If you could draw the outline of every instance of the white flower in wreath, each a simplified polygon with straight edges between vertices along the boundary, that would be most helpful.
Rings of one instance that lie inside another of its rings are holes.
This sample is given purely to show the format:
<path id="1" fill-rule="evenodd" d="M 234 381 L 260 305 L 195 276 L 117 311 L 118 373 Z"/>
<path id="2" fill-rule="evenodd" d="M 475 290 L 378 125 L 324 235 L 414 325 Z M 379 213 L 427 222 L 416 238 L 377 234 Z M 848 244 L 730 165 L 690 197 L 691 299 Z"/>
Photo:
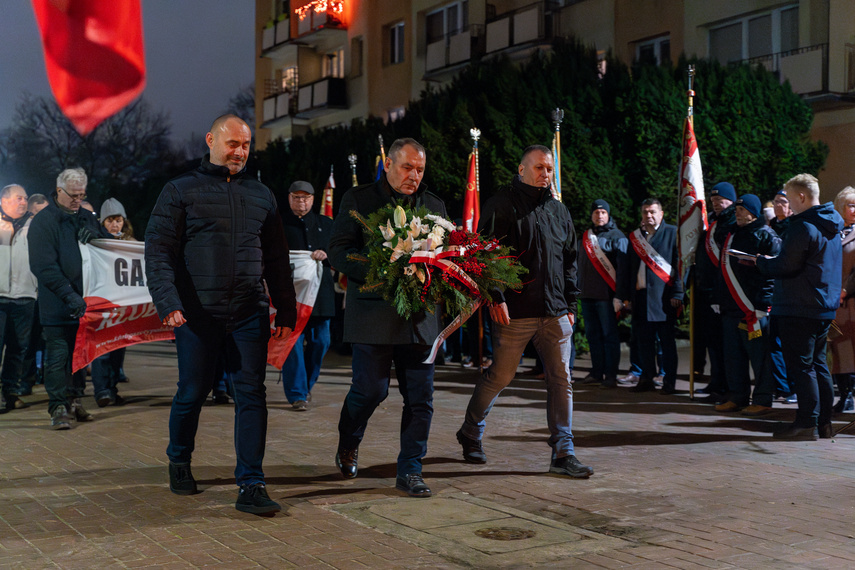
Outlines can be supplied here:
<path id="1" fill-rule="evenodd" d="M 391 240 L 395 236 L 395 232 L 392 226 L 391 220 L 387 220 L 386 226 L 380 225 L 379 228 L 382 235 L 385 240 Z M 384 242 L 384 246 L 391 247 L 391 244 L 387 245 Z"/>
<path id="2" fill-rule="evenodd" d="M 422 239 L 416 242 L 410 237 L 404 239 L 399 237 L 397 242 L 390 257 L 390 262 L 394 262 L 401 257 L 406 254 L 412 253 L 416 248 L 421 246 Z"/>
<path id="3" fill-rule="evenodd" d="M 409 226 L 408 235 L 415 239 L 419 237 L 423 234 L 427 233 L 431 230 L 427 225 L 423 224 L 419 217 L 414 217 L 411 221 Z"/>
<path id="4" fill-rule="evenodd" d="M 411 264 L 412 265 L 407 265 L 404 269 L 404 275 L 410 277 L 415 275 L 418 280 L 423 284 L 425 280 L 425 275 L 424 271 L 416 266 Z"/>
<path id="5" fill-rule="evenodd" d="M 402 207 L 399 204 L 395 209 L 393 213 L 393 217 L 394 223 L 396 228 L 403 228 L 407 222 L 406 213 Z"/>
<path id="6" fill-rule="evenodd" d="M 444 231 L 440 226 L 435 226 L 431 232 L 427 237 L 427 242 L 429 242 L 428 250 L 433 250 L 437 247 L 442 246 L 443 240 Z"/>
<path id="7" fill-rule="evenodd" d="M 453 231 L 457 228 L 454 223 L 440 216 L 435 215 L 431 214 L 426 214 L 425 218 L 433 222 L 448 231 Z"/>

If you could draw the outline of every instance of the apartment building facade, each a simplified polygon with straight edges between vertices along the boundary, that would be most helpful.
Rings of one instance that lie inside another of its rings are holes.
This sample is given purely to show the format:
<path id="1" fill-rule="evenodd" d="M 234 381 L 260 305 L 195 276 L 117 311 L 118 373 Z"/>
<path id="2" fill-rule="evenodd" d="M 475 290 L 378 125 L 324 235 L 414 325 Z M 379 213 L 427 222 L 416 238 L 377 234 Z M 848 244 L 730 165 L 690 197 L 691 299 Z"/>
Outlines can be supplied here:
<path id="1" fill-rule="evenodd" d="M 820 179 L 826 198 L 855 180 L 851 157 L 855 151 L 855 3 L 851 0 L 477 0 L 256 0 L 256 88 L 257 144 L 261 148 L 271 140 L 300 135 L 308 130 L 350 122 L 353 118 L 373 116 L 394 120 L 424 89 L 444 85 L 462 68 L 477 59 L 505 55 L 513 59 L 527 58 L 536 50 L 548 50 L 554 37 L 575 36 L 604 54 L 610 49 L 623 61 L 668 62 L 682 53 L 717 59 L 724 64 L 744 62 L 768 68 L 809 102 L 815 113 L 812 137 L 826 142 L 832 150 Z"/>

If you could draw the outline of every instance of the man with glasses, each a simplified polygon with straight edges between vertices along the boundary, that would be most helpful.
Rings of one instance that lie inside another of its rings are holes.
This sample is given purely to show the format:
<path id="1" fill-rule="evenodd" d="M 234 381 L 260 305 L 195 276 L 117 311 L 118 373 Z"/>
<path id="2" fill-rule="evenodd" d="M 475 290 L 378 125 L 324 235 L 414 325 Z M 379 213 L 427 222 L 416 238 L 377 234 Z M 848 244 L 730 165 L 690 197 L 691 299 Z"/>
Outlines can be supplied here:
<path id="1" fill-rule="evenodd" d="M 46 346 L 46 357 L 44 369 L 44 382 L 49 398 L 50 427 L 55 430 L 68 430 L 76 422 L 91 420 L 92 416 L 82 407 L 81 400 L 85 386 L 85 376 L 81 373 L 72 375 L 71 365 L 79 321 L 87 309 L 83 296 L 82 263 L 78 241 L 85 243 L 95 237 L 111 237 L 91 214 L 80 207 L 86 197 L 87 175 L 81 167 L 63 170 L 58 176 L 56 192 L 50 197 L 50 203 L 31 222 L 29 236 L 29 255 L 31 270 L 38 280 L 39 314 Z"/>
<path id="2" fill-rule="evenodd" d="M 307 411 L 307 403 L 311 398 L 311 391 L 319 376 L 323 359 L 330 346 L 330 319 L 335 315 L 335 295 L 331 268 L 327 256 L 328 245 L 333 223 L 331 218 L 316 214 L 313 210 L 314 188 L 309 182 L 300 180 L 293 183 L 288 190 L 289 211 L 282 210 L 285 233 L 291 252 L 291 263 L 297 263 L 294 252 L 299 251 L 304 263 L 320 262 L 322 266 L 321 282 L 309 319 L 282 367 L 281 374 L 285 394 L 294 411 Z"/>

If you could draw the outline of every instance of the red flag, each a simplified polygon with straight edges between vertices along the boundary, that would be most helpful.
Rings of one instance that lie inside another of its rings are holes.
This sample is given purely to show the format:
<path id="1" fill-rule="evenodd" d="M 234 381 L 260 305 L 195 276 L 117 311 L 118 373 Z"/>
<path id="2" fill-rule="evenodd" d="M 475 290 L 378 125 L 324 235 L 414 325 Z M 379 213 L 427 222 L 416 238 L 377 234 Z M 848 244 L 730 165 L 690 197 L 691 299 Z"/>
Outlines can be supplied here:
<path id="1" fill-rule="evenodd" d="M 104 120 L 116 113 L 139 96 L 145 86 L 145 70 L 141 8 L 140 0 L 32 0 L 43 43 L 47 73 L 52 90 L 59 106 L 81 135 L 87 135 Z"/>
<path id="2" fill-rule="evenodd" d="M 335 188 L 335 183 L 332 171 L 324 189 L 322 211 L 322 215 L 333 218 L 333 192 Z"/>
<path id="3" fill-rule="evenodd" d="M 695 254 L 701 233 L 708 228 L 705 198 L 700 156 L 697 141 L 694 134 L 692 117 L 688 117 L 684 124 L 682 159 L 680 164 L 679 181 L 679 262 L 678 275 L 684 279 L 690 267 L 695 262 Z"/>
<path id="4" fill-rule="evenodd" d="M 473 151 L 470 155 L 467 185 L 464 198 L 463 219 L 463 224 L 464 230 L 471 232 L 477 231 L 480 215 L 480 201 L 478 187 L 476 153 Z"/>

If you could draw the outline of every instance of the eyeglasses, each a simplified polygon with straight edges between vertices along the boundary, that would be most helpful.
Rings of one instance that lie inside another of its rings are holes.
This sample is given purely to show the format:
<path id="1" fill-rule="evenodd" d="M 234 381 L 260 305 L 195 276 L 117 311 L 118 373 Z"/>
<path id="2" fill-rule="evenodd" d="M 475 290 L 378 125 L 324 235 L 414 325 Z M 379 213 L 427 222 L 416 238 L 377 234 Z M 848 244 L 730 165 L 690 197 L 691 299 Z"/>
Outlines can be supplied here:
<path id="1" fill-rule="evenodd" d="M 58 190 L 60 190 L 64 193 L 70 198 L 74 201 L 81 201 L 86 200 L 87 196 L 86 193 L 78 194 L 71 194 L 67 192 L 68 191 L 61 187 L 58 187 Z"/>
<path id="2" fill-rule="evenodd" d="M 292 194 L 288 197 L 293 200 L 299 202 L 308 202 L 313 199 L 312 195 L 303 196 L 299 196 Z"/>

